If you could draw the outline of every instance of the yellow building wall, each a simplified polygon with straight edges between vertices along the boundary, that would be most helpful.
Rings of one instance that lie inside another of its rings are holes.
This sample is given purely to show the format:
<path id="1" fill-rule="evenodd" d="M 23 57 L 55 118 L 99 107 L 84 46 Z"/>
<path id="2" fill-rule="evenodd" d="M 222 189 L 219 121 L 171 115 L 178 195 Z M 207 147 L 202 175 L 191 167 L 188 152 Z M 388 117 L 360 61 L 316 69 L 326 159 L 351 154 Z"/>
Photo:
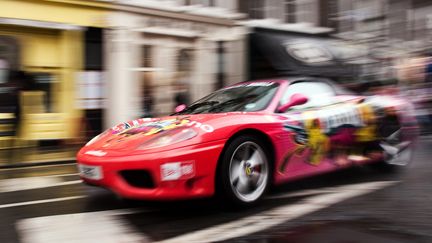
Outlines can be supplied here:
<path id="1" fill-rule="evenodd" d="M 52 30 L 22 27 L 12 29 L 8 27 L 0 26 L 0 35 L 12 36 L 18 40 L 20 48 L 20 54 L 21 70 L 29 72 L 43 72 L 52 74 L 55 78 L 55 82 L 51 84 L 51 100 L 53 109 L 52 113 L 57 113 L 63 119 L 62 135 L 55 135 L 55 133 L 51 133 L 50 138 L 57 136 L 61 138 L 71 138 L 76 136 L 79 123 L 79 119 L 81 115 L 80 111 L 75 109 L 75 78 L 77 73 L 83 70 L 83 35 L 82 31 L 58 30 Z M 40 123 L 39 121 L 23 120 L 23 133 L 21 133 L 26 139 L 30 138 L 28 134 L 34 129 L 28 127 L 30 123 Z M 40 116 L 31 116 L 42 119 L 44 118 Z M 52 114 L 46 117 L 54 117 Z M 31 137 L 31 139 L 36 139 L 36 137 Z M 41 126 L 32 126 L 35 128 Z M 39 136 L 43 139 L 45 136 Z M 38 133 L 38 136 L 42 134 Z"/>
<path id="2" fill-rule="evenodd" d="M 42 34 L 31 34 L 21 38 L 25 40 L 22 42 L 26 44 L 22 48 L 23 51 L 22 56 L 22 65 L 26 67 L 62 67 L 61 59 L 59 54 L 60 48 L 60 33 L 56 33 Z"/>
<path id="3" fill-rule="evenodd" d="M 76 31 L 63 31 L 61 38 L 61 47 L 60 51 L 62 59 L 61 61 L 65 68 L 63 68 L 61 73 L 62 79 L 60 90 L 62 90 L 61 97 L 58 97 L 61 111 L 69 111 L 67 115 L 68 124 L 67 128 L 69 134 L 73 137 L 77 136 L 80 123 L 81 112 L 75 108 L 76 96 L 76 86 L 75 84 L 77 73 L 83 70 L 83 55 L 84 51 L 83 44 L 83 33 Z"/>
<path id="4" fill-rule="evenodd" d="M 33 139 L 44 138 L 44 134 L 48 135 L 45 139 L 53 139 L 57 136 L 61 138 L 73 138 L 79 134 L 81 111 L 75 108 L 75 83 L 77 74 L 83 70 L 83 30 L 63 30 L 5 25 L 0 25 L 0 35 L 14 36 L 20 42 L 20 61 L 22 70 L 30 72 L 43 72 L 50 73 L 56 76 L 56 82 L 51 85 L 51 98 L 53 110 L 50 114 L 39 116 L 27 116 L 34 121 L 24 120 L 22 136 L 26 139 Z M 10 18 L 52 22 L 76 25 L 87 27 L 104 27 L 107 14 L 106 4 L 89 1 L 59 0 L 0 0 L 0 18 Z M 51 126 L 41 125 L 44 119 L 52 119 L 46 122 Z M 28 135 L 35 129 L 41 131 L 37 131 L 32 135 Z"/>
<path id="5" fill-rule="evenodd" d="M 12 18 L 36 20 L 85 26 L 98 27 L 106 27 L 106 18 L 107 10 L 104 8 L 110 5 L 108 4 L 89 1 L 84 1 L 38 0 L 0 0 L 0 17 L 7 18 Z"/>
<path id="6" fill-rule="evenodd" d="M 20 58 L 21 66 L 26 67 L 24 68 L 34 67 L 57 68 L 62 66 L 61 60 L 59 55 L 60 39 L 62 31 L 58 30 L 43 29 L 23 27 L 18 27 L 4 26 L 0 25 L 0 35 L 12 36 L 18 40 L 20 45 Z"/>

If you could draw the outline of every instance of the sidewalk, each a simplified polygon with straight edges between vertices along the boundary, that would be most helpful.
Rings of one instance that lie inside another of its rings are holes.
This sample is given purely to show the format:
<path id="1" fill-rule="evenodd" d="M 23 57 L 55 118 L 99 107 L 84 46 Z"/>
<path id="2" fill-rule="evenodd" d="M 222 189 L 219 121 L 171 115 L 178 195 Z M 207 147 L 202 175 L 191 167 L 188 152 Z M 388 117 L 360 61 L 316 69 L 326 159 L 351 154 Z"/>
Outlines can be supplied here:
<path id="1" fill-rule="evenodd" d="M 41 165 L 62 164 L 75 163 L 76 159 L 75 156 L 80 147 L 81 146 L 65 146 L 57 147 L 35 147 L 27 148 L 5 149 L 0 150 L 0 169 L 21 167 Z"/>

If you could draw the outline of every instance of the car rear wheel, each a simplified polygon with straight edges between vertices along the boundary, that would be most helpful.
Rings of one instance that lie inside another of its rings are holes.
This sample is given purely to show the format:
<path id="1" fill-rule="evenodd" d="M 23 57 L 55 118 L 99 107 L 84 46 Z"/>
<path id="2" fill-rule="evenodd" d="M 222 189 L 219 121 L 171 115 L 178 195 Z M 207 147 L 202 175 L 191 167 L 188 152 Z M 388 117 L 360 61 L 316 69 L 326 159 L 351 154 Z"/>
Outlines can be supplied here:
<path id="1" fill-rule="evenodd" d="M 379 146 L 380 146 L 384 154 L 383 162 L 388 166 L 397 167 L 403 166 L 407 166 L 411 162 L 413 153 L 413 145 L 411 141 L 403 141 L 401 138 L 401 129 L 399 129 L 381 141 Z"/>
<path id="2" fill-rule="evenodd" d="M 383 153 L 383 160 L 377 165 L 379 169 L 387 171 L 393 171 L 396 169 L 409 165 L 412 159 L 414 149 L 413 142 L 409 140 L 404 139 L 403 132 L 403 127 L 400 123 L 398 116 L 395 115 L 391 116 L 387 116 L 384 121 L 380 129 L 382 139 L 379 143 L 379 147 Z"/>
<path id="3" fill-rule="evenodd" d="M 258 139 L 256 137 L 248 135 L 243 135 L 232 140 L 228 145 L 221 159 L 221 164 L 219 174 L 219 192 L 224 199 L 227 199 L 236 205 L 247 205 L 255 203 L 260 200 L 267 190 L 271 174 L 271 169 L 269 161 L 269 155 L 267 147 Z"/>

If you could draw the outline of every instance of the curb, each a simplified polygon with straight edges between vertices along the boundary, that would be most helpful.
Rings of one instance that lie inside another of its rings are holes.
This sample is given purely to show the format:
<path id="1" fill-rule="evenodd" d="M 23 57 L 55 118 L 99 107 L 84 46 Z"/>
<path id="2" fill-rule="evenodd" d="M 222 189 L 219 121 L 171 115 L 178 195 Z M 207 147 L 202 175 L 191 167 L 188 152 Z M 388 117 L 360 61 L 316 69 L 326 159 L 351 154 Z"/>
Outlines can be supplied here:
<path id="1" fill-rule="evenodd" d="M 57 165 L 64 165 L 77 163 L 75 158 L 72 159 L 62 159 L 54 161 L 45 161 L 25 162 L 18 162 L 5 165 L 0 165 L 0 169 L 10 169 L 19 168 L 34 167 L 38 166 Z"/>

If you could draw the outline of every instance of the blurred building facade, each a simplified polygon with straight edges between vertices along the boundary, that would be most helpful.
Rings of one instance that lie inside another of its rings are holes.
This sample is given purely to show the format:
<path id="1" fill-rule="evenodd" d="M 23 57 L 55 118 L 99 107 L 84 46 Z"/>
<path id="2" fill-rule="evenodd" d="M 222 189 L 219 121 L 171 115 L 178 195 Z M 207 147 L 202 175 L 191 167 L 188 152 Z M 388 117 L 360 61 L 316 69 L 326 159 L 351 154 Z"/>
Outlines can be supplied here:
<path id="1" fill-rule="evenodd" d="M 432 2 L 425 0 L 376 0 L 354 1 L 339 1 L 337 13 L 333 19 L 337 24 L 338 36 L 345 39 L 356 43 L 360 43 L 368 47 L 370 56 L 379 61 L 378 65 L 371 66 L 369 72 L 378 79 L 387 79 L 389 78 L 401 80 L 406 79 L 400 75 L 402 66 L 410 62 L 409 60 L 421 56 L 430 56 L 432 44 Z"/>
<path id="2" fill-rule="evenodd" d="M 354 39 L 368 43 L 374 44 L 378 47 L 383 46 L 388 46 L 410 52 L 415 51 L 421 51 L 430 47 L 431 42 L 432 16 L 432 2 L 425 0 L 373 0 L 357 1 L 349 0 L 339 2 L 339 7 L 334 19 L 337 23 L 338 29 L 340 33 L 344 33 Z"/>
<path id="3" fill-rule="evenodd" d="M 363 0 L 359 1 L 353 0 L 238 0 L 238 8 L 240 12 L 247 14 L 249 19 L 273 19 L 280 23 L 307 23 L 313 26 L 329 27 L 333 29 L 335 33 L 341 33 L 341 36 L 365 43 L 374 43 L 378 46 L 389 46 L 403 48 L 418 51 L 430 47 L 432 31 L 432 2 L 427 0 Z"/>
<path id="4" fill-rule="evenodd" d="M 257 0 L 245 1 L 239 0 L 239 11 L 246 14 L 257 23 L 266 23 L 276 28 L 282 28 L 307 30 L 316 27 L 330 28 L 331 33 L 336 37 L 344 40 L 354 46 L 361 46 L 361 52 L 367 52 L 358 55 L 365 57 L 360 60 L 363 64 L 362 76 L 368 79 L 386 79 L 390 76 L 395 76 L 395 72 L 389 71 L 391 66 L 395 67 L 412 57 L 420 55 L 426 55 L 430 56 L 432 43 L 432 1 L 424 0 L 363 0 L 359 1 L 353 0 Z"/>
<path id="5" fill-rule="evenodd" d="M 236 22 L 246 15 L 235 12 L 238 6 L 236 1 L 135 1 L 121 0 L 117 1 L 97 0 L 93 1 L 27 0 L 22 1 L 5 0 L 0 3 L 0 83 L 11 83 L 12 77 L 20 76 L 13 81 L 18 95 L 17 108 L 0 110 L 0 118 L 10 123 L 0 128 L 6 130 L 18 122 L 20 132 L 15 134 L 24 141 L 62 140 L 80 137 L 90 137 L 103 129 L 119 122 L 139 117 L 165 115 L 171 113 L 176 105 L 197 99 L 220 87 L 245 80 L 245 28 Z M 12 93 L 10 88 L 1 88 L 6 93 Z M 17 122 L 17 114 L 22 115 Z"/>
<path id="6" fill-rule="evenodd" d="M 89 137 L 119 122 L 145 116 L 159 116 L 171 113 L 176 105 L 193 101 L 220 87 L 258 76 L 251 75 L 251 33 L 263 29 L 285 34 L 304 33 L 313 36 L 333 35 L 353 45 L 358 53 L 353 55 L 368 57 L 357 61 L 365 62 L 366 72 L 382 74 L 385 66 L 399 58 L 426 53 L 430 50 L 432 37 L 432 2 L 417 0 L 173 0 L 97 0 L 91 1 L 63 0 L 2 0 L 0 4 L 0 85 L 0 92 L 8 93 L 10 89 L 4 84 L 13 78 L 17 89 L 23 91 L 20 96 L 21 126 L 21 137 L 27 140 L 54 139 L 66 139 L 75 137 L 86 130 Z M 0 107 L 0 118 L 15 123 L 12 109 Z M 10 126 L 0 126 L 0 138 L 3 130 L 11 129 Z M 354 53 L 340 52 L 348 56 Z"/>
<path id="7" fill-rule="evenodd" d="M 96 59 L 95 55 L 100 55 L 94 47 L 89 48 L 92 33 L 97 29 L 104 28 L 106 17 L 110 4 L 93 1 L 58 1 L 54 0 L 28 1 L 3 0 L 0 4 L 0 59 L 2 63 L 2 83 L 13 87 L 18 97 L 18 103 L 14 105 L 21 112 L 11 112 L 14 117 L 20 114 L 19 121 L 14 120 L 14 123 L 19 123 L 19 137 L 25 141 L 40 140 L 62 140 L 77 137 L 81 127 L 82 105 L 77 104 L 77 80 L 86 69 L 92 68 L 89 60 Z M 101 65 L 98 66 L 96 71 L 101 71 Z M 2 116 L 9 117 L 4 112 Z"/>
<path id="8" fill-rule="evenodd" d="M 237 6 L 234 1 L 146 1 L 120 0 L 116 2 L 116 11 L 109 14 L 109 28 L 105 32 L 106 54 L 105 58 L 106 62 L 108 83 L 106 122 L 107 128 L 119 122 L 145 116 L 160 116 L 172 113 L 176 105 L 189 102 L 200 98 L 218 88 L 244 80 L 245 76 L 245 28 L 238 24 L 236 20 L 245 16 L 234 11 Z"/>

